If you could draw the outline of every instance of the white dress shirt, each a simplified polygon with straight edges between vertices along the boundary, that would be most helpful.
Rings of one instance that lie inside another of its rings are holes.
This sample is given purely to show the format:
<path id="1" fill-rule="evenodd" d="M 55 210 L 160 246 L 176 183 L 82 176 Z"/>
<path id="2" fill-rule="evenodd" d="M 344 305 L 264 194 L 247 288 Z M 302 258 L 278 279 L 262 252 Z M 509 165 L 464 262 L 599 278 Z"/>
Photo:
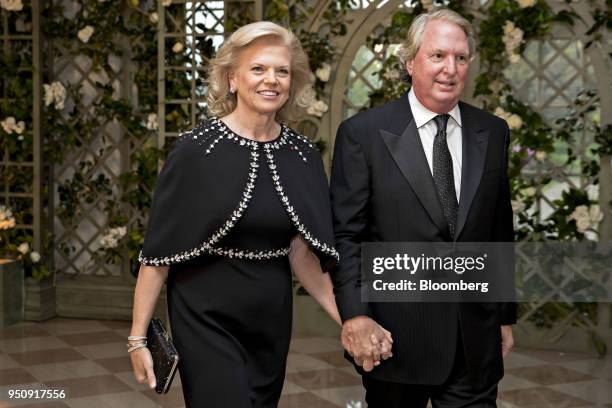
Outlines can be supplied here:
<path id="1" fill-rule="evenodd" d="M 418 100 L 414 93 L 413 89 L 410 89 L 408 96 L 412 112 L 430 170 L 433 177 L 433 163 L 432 163 L 434 139 L 437 132 L 437 125 L 433 119 L 438 113 L 433 112 L 424 107 Z M 455 189 L 458 203 L 459 202 L 461 181 L 462 157 L 462 135 L 460 110 L 457 104 L 455 107 L 448 113 L 450 117 L 447 124 L 447 143 L 452 158 Z"/>

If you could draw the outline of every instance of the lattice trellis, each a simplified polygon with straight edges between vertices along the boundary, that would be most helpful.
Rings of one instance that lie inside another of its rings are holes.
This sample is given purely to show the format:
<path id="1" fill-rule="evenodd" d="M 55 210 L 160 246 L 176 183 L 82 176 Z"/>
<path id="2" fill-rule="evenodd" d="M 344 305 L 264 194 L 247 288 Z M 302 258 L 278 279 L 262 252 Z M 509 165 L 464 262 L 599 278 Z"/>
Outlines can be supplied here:
<path id="1" fill-rule="evenodd" d="M 159 6 L 159 12 L 165 14 L 165 20 L 160 19 L 158 27 L 158 42 L 159 46 L 158 67 L 159 117 L 164 118 L 159 125 L 160 145 L 164 143 L 165 136 L 175 137 L 182 131 L 205 118 L 206 110 L 206 95 L 207 87 L 204 81 L 206 77 L 205 67 L 206 55 L 210 49 L 216 49 L 222 43 L 224 30 L 224 1 L 188 1 L 186 2 L 176 2 L 169 7 Z"/>
<path id="2" fill-rule="evenodd" d="M 55 209 L 56 214 L 54 225 L 57 246 L 55 256 L 56 267 L 66 274 L 87 274 L 96 269 L 96 275 L 120 275 L 119 269 L 103 265 L 90 265 L 93 253 L 100 245 L 99 241 L 106 226 L 106 217 L 104 209 L 104 196 L 100 196 L 93 203 L 84 203 L 82 212 L 78 213 L 72 222 L 66 223 L 57 214 L 62 212 L 61 207 Z M 84 159 L 92 164 L 85 172 L 85 177 L 90 178 L 99 175 L 111 180 L 111 185 L 118 185 L 118 179 L 122 169 L 122 160 L 125 156 L 124 132 L 118 124 L 110 122 L 90 134 L 83 134 L 78 136 L 80 148 L 67 156 L 65 162 L 54 167 L 54 180 L 59 184 L 65 183 L 73 178 L 75 172 L 82 172 L 77 166 Z M 79 89 L 83 96 L 80 104 L 76 105 L 74 100 L 67 100 L 67 104 L 72 106 L 78 112 L 74 119 L 84 119 L 96 114 L 93 104 L 100 101 L 103 95 L 96 82 L 106 85 L 112 85 L 116 94 L 122 92 L 122 83 L 121 79 L 122 67 L 116 72 L 101 74 L 92 70 L 91 59 L 84 56 L 73 57 L 66 49 L 54 47 L 60 56 L 56 58 L 53 70 L 53 78 L 75 89 Z M 67 125 L 74 123 L 72 118 L 64 116 Z M 54 202 L 59 203 L 59 194 L 56 188 Z"/>
<path id="3" fill-rule="evenodd" d="M 65 210 L 60 203 L 58 188 L 53 188 L 54 200 L 55 268 L 67 275 L 87 275 L 124 277 L 131 263 L 126 259 L 122 265 L 110 265 L 95 257 L 95 252 L 102 246 L 100 241 L 108 227 L 107 210 L 108 201 L 122 195 L 120 177 L 131 166 L 130 157 L 135 152 L 143 150 L 147 140 L 132 134 L 125 124 L 110 118 L 94 129 L 77 135 L 77 148 L 67 154 L 64 162 L 53 166 L 53 177 L 56 187 L 73 180 L 75 172 L 82 173 L 85 180 L 101 179 L 105 190 L 92 201 L 84 200 L 81 204 L 78 212 L 70 216 L 65 216 Z M 72 50 L 57 42 L 47 43 L 47 48 L 53 57 L 50 78 L 59 81 L 79 95 L 76 99 L 70 92 L 59 120 L 61 124 L 72 126 L 76 123 L 99 118 L 96 105 L 100 105 L 105 94 L 104 87 L 112 87 L 112 100 L 117 101 L 122 98 L 137 106 L 139 92 L 134 81 L 134 72 L 129 60 L 135 49 L 144 47 L 142 35 L 128 38 L 117 38 L 117 43 L 121 50 L 122 56 L 111 54 L 106 62 L 108 68 L 96 67 L 91 58 L 82 54 L 75 56 Z M 142 223 L 141 214 L 132 213 L 123 207 L 122 211 L 128 216 L 127 228 L 136 228 Z M 88 186 L 80 193 L 87 195 Z"/>
<path id="4" fill-rule="evenodd" d="M 58 186 L 73 179 L 75 172 L 83 172 L 86 179 L 102 178 L 108 191 L 99 194 L 94 201 L 83 203 L 78 213 L 71 217 L 62 217 L 63 207 L 55 206 L 54 228 L 56 244 L 55 268 L 68 275 L 89 275 L 126 278 L 131 263 L 128 259 L 121 265 L 110 265 L 96 258 L 94 254 L 101 245 L 100 240 L 109 226 L 105 208 L 109 198 L 122 196 L 120 175 L 132 166 L 130 158 L 134 152 L 140 151 L 152 141 L 136 137 L 120 121 L 110 120 L 92 132 L 77 136 L 79 148 L 67 156 L 65 161 L 54 168 L 54 179 Z M 157 22 L 158 29 L 157 52 L 157 111 L 159 127 L 153 134 L 153 144 L 159 146 L 168 145 L 166 137 L 172 138 L 204 118 L 206 107 L 205 60 L 223 41 L 224 1 L 178 1 L 165 8 L 159 1 L 157 12 L 160 17 Z M 103 87 L 112 86 L 114 99 L 121 97 L 137 107 L 139 91 L 135 86 L 133 67 L 129 62 L 134 49 L 143 46 L 141 37 L 116 39 L 123 52 L 123 57 L 113 56 L 108 59 L 111 70 L 97 70 L 89 57 L 82 55 L 74 56 L 71 51 L 58 44 L 50 44 L 54 57 L 51 77 L 62 82 L 70 89 L 78 91 L 82 97 L 77 101 L 69 97 L 66 103 L 68 111 L 73 110 L 77 113 L 71 118 L 64 114 L 63 121 L 66 125 L 96 116 L 96 106 L 104 96 Z M 122 209 L 128 220 L 127 228 L 142 229 L 142 215 Z M 92 162 L 84 170 L 78 166 L 84 161 Z M 55 189 L 55 203 L 59 202 L 58 189 Z M 151 195 L 151 190 L 139 193 Z"/>
<path id="5" fill-rule="evenodd" d="M 509 66 L 506 70 L 506 74 L 514 88 L 518 98 L 540 113 L 554 127 L 555 120 L 567 115 L 568 109 L 580 92 L 586 89 L 597 89 L 596 80 L 593 67 L 588 56 L 584 51 L 582 41 L 558 29 L 554 39 L 530 42 L 518 63 Z M 556 152 L 546 161 L 536 162 L 522 171 L 525 176 L 541 178 L 544 174 L 553 176 L 553 181 L 545 186 L 538 186 L 541 198 L 536 204 L 539 220 L 545 220 L 557 207 L 552 203 L 561 196 L 561 192 L 568 187 L 583 189 L 587 188 L 593 180 L 581 173 L 579 165 L 565 166 L 567 143 L 557 143 Z M 579 158 L 578 164 L 589 157 L 587 150 L 594 144 L 593 136 L 585 131 L 571 142 L 572 149 Z M 591 193 L 596 199 L 598 190 L 592 189 Z M 597 111 L 593 115 L 599 116 L 601 112 Z"/>
<path id="6" fill-rule="evenodd" d="M 2 75 L 0 79 L 0 120 L 4 121 L 7 117 L 14 117 L 16 122 L 23 121 L 27 124 L 22 133 L 4 130 L 0 132 L 0 204 L 10 207 L 16 220 L 16 229 L 21 240 L 30 240 L 34 250 L 41 251 L 42 243 L 41 226 L 42 222 L 40 120 L 41 122 L 40 96 L 40 69 L 41 65 L 39 35 L 33 28 L 38 26 L 40 17 L 39 2 L 23 1 L 23 9 L 19 13 L 0 10 L 0 46 L 2 50 Z M 34 98 L 23 98 L 31 93 Z M 32 218 L 23 215 L 33 213 Z M 9 154 L 10 149 L 14 154 Z"/>

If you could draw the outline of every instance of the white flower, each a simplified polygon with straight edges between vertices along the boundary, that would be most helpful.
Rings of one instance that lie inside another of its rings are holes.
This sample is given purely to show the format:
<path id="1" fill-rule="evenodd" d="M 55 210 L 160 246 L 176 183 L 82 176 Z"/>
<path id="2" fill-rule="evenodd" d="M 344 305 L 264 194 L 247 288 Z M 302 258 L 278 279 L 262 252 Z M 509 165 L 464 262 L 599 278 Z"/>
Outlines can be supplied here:
<path id="1" fill-rule="evenodd" d="M 384 44 L 380 43 L 379 43 L 374 46 L 374 50 L 377 54 L 378 53 L 382 52 L 384 48 Z"/>
<path id="2" fill-rule="evenodd" d="M 11 116 L 11 117 L 6 118 L 2 121 L 0 123 L 4 131 L 8 134 L 12 134 L 16 126 L 16 122 L 15 118 Z"/>
<path id="3" fill-rule="evenodd" d="M 599 205 L 592 205 L 589 209 L 589 217 L 592 222 L 596 224 L 603 220 L 604 215 L 601 211 Z"/>
<path id="4" fill-rule="evenodd" d="M 94 29 L 92 26 L 88 25 L 82 29 L 78 32 L 78 37 L 83 43 L 87 43 L 90 39 L 93 33 L 94 33 Z"/>
<path id="5" fill-rule="evenodd" d="M 513 213 L 514 214 L 516 215 L 524 210 L 526 206 L 524 205 L 526 204 L 519 200 L 511 200 L 511 204 Z"/>
<path id="6" fill-rule="evenodd" d="M 523 123 L 521 117 L 515 114 L 511 114 L 507 112 L 501 107 L 497 107 L 494 112 L 495 115 L 503 119 L 507 122 L 510 129 L 512 130 L 519 129 Z"/>
<path id="7" fill-rule="evenodd" d="M 323 82 L 327 82 L 329 80 L 331 73 L 331 67 L 328 63 L 323 63 L 321 67 L 316 70 L 315 74 L 317 78 Z"/>
<path id="8" fill-rule="evenodd" d="M 531 7 L 536 4 L 536 0 L 517 0 L 518 5 L 519 3 L 520 8 L 526 8 Z"/>
<path id="9" fill-rule="evenodd" d="M 158 124 L 158 117 L 156 113 L 152 113 L 148 114 L 147 119 L 146 128 L 150 130 L 157 130 L 159 125 Z"/>
<path id="10" fill-rule="evenodd" d="M 184 44 L 183 46 L 182 42 L 177 42 L 173 45 L 172 50 L 175 53 L 180 53 L 184 48 Z"/>
<path id="11" fill-rule="evenodd" d="M 52 103 L 54 103 L 54 107 L 58 110 L 63 110 L 67 94 L 66 90 L 62 83 L 58 81 L 54 81 L 52 84 L 43 84 L 44 90 L 44 96 L 45 106 L 48 106 Z"/>
<path id="12" fill-rule="evenodd" d="M 575 219 L 577 229 L 580 233 L 584 233 L 588 229 L 591 224 L 589 219 L 587 218 L 580 218 L 576 220 Z"/>
<path id="13" fill-rule="evenodd" d="M 13 129 L 16 134 L 21 135 L 25 129 L 25 122 L 23 121 L 19 121 L 15 127 Z"/>
<path id="14" fill-rule="evenodd" d="M 125 236 L 127 232 L 127 228 L 124 226 L 120 226 L 122 227 L 117 227 L 108 229 L 101 239 L 100 244 L 106 249 L 116 248 L 119 244 L 119 241 Z"/>
<path id="15" fill-rule="evenodd" d="M 12 211 L 9 207 L 2 205 L 0 205 L 0 221 L 2 221 L 8 219 L 12 217 Z"/>
<path id="16" fill-rule="evenodd" d="M 43 84 L 44 90 L 44 98 L 45 106 L 49 106 L 54 100 L 54 95 L 51 89 L 51 85 L 47 84 Z"/>
<path id="17" fill-rule="evenodd" d="M 537 190 L 536 189 L 535 187 L 527 187 L 521 191 L 523 195 L 527 197 L 531 197 L 535 195 Z"/>
<path id="18" fill-rule="evenodd" d="M 25 255 L 30 249 L 29 244 L 26 242 L 24 242 L 18 246 L 17 249 L 21 254 Z"/>
<path id="19" fill-rule="evenodd" d="M 494 112 L 495 115 L 505 120 L 506 120 L 509 118 L 510 114 L 500 107 L 497 107 Z"/>
<path id="20" fill-rule="evenodd" d="M 0 7 L 8 11 L 18 11 L 22 10 L 23 6 L 22 0 L 0 0 Z"/>
<path id="21" fill-rule="evenodd" d="M 392 69 L 384 72 L 383 77 L 383 78 L 388 80 L 391 81 L 395 81 L 399 79 L 400 79 L 401 75 L 400 71 L 396 69 Z"/>
<path id="22" fill-rule="evenodd" d="M 519 129 L 522 125 L 523 124 L 522 120 L 519 116 L 515 114 L 511 114 L 507 121 L 508 125 L 511 130 Z"/>
<path id="23" fill-rule="evenodd" d="M 158 13 L 156 12 L 154 12 L 149 15 L 149 20 L 154 24 L 158 22 L 159 18 Z"/>
<path id="24" fill-rule="evenodd" d="M 589 228 L 595 228 L 599 222 L 603 219 L 603 213 L 598 205 L 593 205 L 589 207 L 585 205 L 581 205 L 576 207 L 572 213 L 568 218 L 568 220 L 574 220 L 576 224 L 577 231 L 581 233 L 585 233 Z"/>
<path id="25" fill-rule="evenodd" d="M 4 230 L 6 229 L 13 228 L 16 224 L 15 218 L 13 217 L 12 212 L 10 208 L 3 205 L 0 205 L 0 230 Z"/>
<path id="26" fill-rule="evenodd" d="M 573 212 L 570 216 L 571 219 L 576 219 L 581 218 L 588 217 L 589 213 L 589 208 L 585 205 L 580 205 L 575 208 Z"/>
<path id="27" fill-rule="evenodd" d="M 25 129 L 25 122 L 23 121 L 16 122 L 15 118 L 11 116 L 0 122 L 0 124 L 5 132 L 8 134 L 16 133 L 17 135 L 21 135 Z M 22 137 L 18 139 L 22 140 Z"/>
<path id="28" fill-rule="evenodd" d="M 111 229 L 111 230 L 115 236 L 115 237 L 120 238 L 124 237 L 126 234 L 127 230 L 125 226 L 121 226 L 123 227 L 118 227 Z"/>
<path id="29" fill-rule="evenodd" d="M 167 7 L 171 5 L 172 4 L 172 0 L 162 0 L 162 5 L 165 7 Z"/>
<path id="30" fill-rule="evenodd" d="M 539 161 L 544 161 L 547 157 L 547 153 L 544 151 L 537 151 L 535 154 L 535 158 Z"/>
<path id="31" fill-rule="evenodd" d="M 318 100 L 311 104 L 307 110 L 308 115 L 314 115 L 312 116 L 322 117 L 324 113 L 328 111 L 328 106 L 324 101 Z"/>
<path id="32" fill-rule="evenodd" d="M 506 51 L 509 57 L 510 63 L 515 63 L 520 60 L 520 56 L 517 52 L 523 40 L 523 36 L 524 32 L 520 28 L 516 27 L 512 21 L 506 21 L 503 27 L 503 31 L 504 33 L 502 39 L 505 45 Z"/>
<path id="33" fill-rule="evenodd" d="M 34 251 L 30 253 L 30 258 L 33 263 L 36 263 L 40 261 L 41 257 L 41 256 L 38 252 Z"/>
<path id="34" fill-rule="evenodd" d="M 111 235 L 110 234 L 102 237 L 100 241 L 100 244 L 106 249 L 116 248 L 118 245 L 118 240 Z"/>

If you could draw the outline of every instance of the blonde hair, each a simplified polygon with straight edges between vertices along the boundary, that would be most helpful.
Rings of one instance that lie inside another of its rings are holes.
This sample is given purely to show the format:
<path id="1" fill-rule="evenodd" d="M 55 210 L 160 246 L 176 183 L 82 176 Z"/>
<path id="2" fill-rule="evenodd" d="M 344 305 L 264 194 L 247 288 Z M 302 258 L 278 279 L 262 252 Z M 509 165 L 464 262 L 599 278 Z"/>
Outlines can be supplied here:
<path id="1" fill-rule="evenodd" d="M 466 35 L 468 42 L 470 60 L 475 55 L 475 41 L 474 32 L 471 23 L 466 19 L 452 10 L 442 8 L 418 15 L 413 21 L 409 29 L 406 41 L 401 44 L 398 50 L 398 55 L 402 68 L 405 68 L 405 63 L 414 59 L 422 43 L 422 37 L 428 22 L 435 20 L 444 20 L 455 24 L 461 28 Z"/>
<path id="2" fill-rule="evenodd" d="M 208 81 L 209 85 L 207 99 L 209 115 L 221 117 L 230 114 L 237 106 L 237 96 L 230 93 L 229 74 L 236 68 L 240 53 L 251 45 L 257 40 L 264 37 L 272 37 L 277 38 L 289 49 L 291 56 L 290 72 L 291 82 L 288 100 L 276 114 L 276 121 L 285 122 L 297 119 L 303 108 L 309 106 L 311 101 L 308 58 L 301 45 L 297 36 L 289 30 L 274 23 L 266 21 L 260 21 L 243 26 L 233 33 L 221 46 L 215 58 L 210 61 L 208 72 Z"/>

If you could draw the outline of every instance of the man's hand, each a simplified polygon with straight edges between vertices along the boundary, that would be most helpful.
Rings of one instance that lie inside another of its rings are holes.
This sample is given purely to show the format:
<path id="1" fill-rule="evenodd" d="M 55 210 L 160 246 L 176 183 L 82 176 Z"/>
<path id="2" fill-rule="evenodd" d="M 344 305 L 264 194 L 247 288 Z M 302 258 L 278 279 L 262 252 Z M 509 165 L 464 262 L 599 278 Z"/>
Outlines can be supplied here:
<path id="1" fill-rule="evenodd" d="M 505 359 L 506 356 L 512 348 L 514 344 L 513 336 L 512 331 L 512 325 L 501 325 L 501 336 L 502 340 L 501 345 L 502 351 L 502 355 Z"/>
<path id="2" fill-rule="evenodd" d="M 386 359 L 392 356 L 391 349 L 393 340 L 390 333 L 377 324 L 374 320 L 366 316 L 358 316 L 344 322 L 341 337 L 342 345 L 355 360 L 358 365 L 362 366 L 365 371 L 371 371 L 376 366 L 380 364 L 380 359 Z"/>

